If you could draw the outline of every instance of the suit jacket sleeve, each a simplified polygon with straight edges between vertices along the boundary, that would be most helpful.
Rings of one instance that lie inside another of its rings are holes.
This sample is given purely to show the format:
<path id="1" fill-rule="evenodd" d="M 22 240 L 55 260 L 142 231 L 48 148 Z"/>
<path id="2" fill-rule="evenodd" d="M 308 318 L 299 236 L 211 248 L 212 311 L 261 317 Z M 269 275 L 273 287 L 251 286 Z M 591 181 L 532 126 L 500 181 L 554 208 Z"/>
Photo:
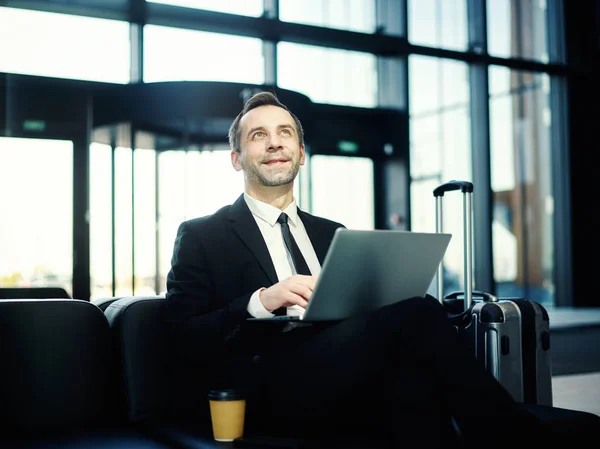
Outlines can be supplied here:
<path id="1" fill-rule="evenodd" d="M 239 331 L 240 326 L 247 316 L 247 305 L 253 291 L 231 301 L 224 300 L 215 289 L 214 278 L 211 274 L 206 248 L 202 241 L 203 235 L 187 222 L 183 222 L 179 227 L 175 241 L 170 271 L 167 277 L 167 320 L 177 333 L 192 337 L 196 342 L 199 337 L 215 343 L 221 343 L 231 340 Z"/>

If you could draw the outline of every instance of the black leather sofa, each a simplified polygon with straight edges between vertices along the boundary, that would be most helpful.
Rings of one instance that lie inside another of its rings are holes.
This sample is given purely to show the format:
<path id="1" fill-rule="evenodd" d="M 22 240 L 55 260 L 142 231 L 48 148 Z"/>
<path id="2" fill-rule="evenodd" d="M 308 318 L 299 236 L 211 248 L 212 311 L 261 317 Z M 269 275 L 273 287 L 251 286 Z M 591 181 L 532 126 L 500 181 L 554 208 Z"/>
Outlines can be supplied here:
<path id="1" fill-rule="evenodd" d="M 234 446 L 230 443 L 218 443 L 212 439 L 207 401 L 201 396 L 191 403 L 185 395 L 191 386 L 175 371 L 169 337 L 163 318 L 166 299 L 162 296 L 105 298 L 100 305 L 75 299 L 12 299 L 0 301 L 0 420 L 4 429 L 0 435 L 0 449 L 22 449 L 61 448 L 72 449 L 137 448 L 160 449 L 227 449 Z M 551 407 L 531 406 L 533 412 L 568 437 L 588 433 L 595 416 L 587 413 Z M 335 445 L 321 445 L 314 442 L 271 440 L 271 444 L 297 449 L 310 442 L 312 448 L 376 448 L 377 444 L 341 440 Z M 269 447 L 265 444 L 257 443 L 246 447 L 256 449 Z"/>
<path id="2" fill-rule="evenodd" d="M 71 299 L 5 299 L 0 302 L 0 421 L 2 428 L 0 435 L 0 449 L 13 449 L 61 448 L 68 449 L 90 448 L 99 449 L 167 449 L 165 445 L 144 434 L 126 418 L 115 383 L 115 367 L 111 342 L 111 334 L 107 318 L 98 307 L 86 301 Z"/>

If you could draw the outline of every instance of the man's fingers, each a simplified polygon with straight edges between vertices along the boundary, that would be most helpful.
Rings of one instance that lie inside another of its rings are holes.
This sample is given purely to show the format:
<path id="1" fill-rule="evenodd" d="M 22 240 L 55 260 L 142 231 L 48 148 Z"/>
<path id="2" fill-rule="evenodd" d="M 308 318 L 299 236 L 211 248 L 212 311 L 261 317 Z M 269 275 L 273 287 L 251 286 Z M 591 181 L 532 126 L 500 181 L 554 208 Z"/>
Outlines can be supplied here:
<path id="1" fill-rule="evenodd" d="M 291 286 L 290 287 L 290 292 L 299 296 L 303 298 L 308 301 L 311 295 L 312 295 L 313 289 L 311 286 L 300 284 L 295 284 Z"/>
<path id="2" fill-rule="evenodd" d="M 316 284 L 317 279 L 315 276 L 299 275 L 295 275 L 289 278 L 288 277 L 289 282 L 293 284 L 299 284 L 307 286 L 313 290 Z"/>
<path id="3" fill-rule="evenodd" d="M 305 309 L 306 309 L 308 303 L 307 299 L 306 299 L 300 295 L 290 291 L 286 298 L 288 307 L 292 305 L 296 305 L 300 306 Z"/>
<path id="4" fill-rule="evenodd" d="M 269 310 L 273 310 L 279 307 L 285 306 L 296 305 L 306 308 L 316 283 L 316 277 L 304 275 L 294 275 L 278 283 L 265 290 L 263 294 L 263 299 L 265 296 L 265 292 L 268 296 L 268 301 L 262 303 L 270 306 Z"/>

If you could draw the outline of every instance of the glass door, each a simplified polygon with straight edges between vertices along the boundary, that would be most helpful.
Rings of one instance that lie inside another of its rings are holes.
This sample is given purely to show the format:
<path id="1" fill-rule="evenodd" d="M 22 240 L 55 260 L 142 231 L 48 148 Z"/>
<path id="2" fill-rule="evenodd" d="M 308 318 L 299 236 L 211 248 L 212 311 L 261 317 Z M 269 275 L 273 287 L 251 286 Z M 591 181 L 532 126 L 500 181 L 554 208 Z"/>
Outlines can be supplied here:
<path id="1" fill-rule="evenodd" d="M 157 136 L 151 133 L 133 130 L 128 123 L 96 129 L 90 149 L 90 259 L 91 299 L 113 296 L 154 295 L 160 290 L 157 279 L 157 178 L 156 161 L 157 157 L 156 144 Z"/>

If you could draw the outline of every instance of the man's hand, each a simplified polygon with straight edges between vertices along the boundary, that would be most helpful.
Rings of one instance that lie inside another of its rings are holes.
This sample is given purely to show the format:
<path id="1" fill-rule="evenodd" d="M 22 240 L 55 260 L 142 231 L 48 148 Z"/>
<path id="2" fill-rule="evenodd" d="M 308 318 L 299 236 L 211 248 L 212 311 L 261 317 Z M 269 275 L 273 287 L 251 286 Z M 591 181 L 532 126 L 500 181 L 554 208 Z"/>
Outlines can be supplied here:
<path id="1" fill-rule="evenodd" d="M 316 284 L 317 276 L 298 275 L 294 275 L 284 280 L 279 282 L 260 292 L 259 298 L 265 308 L 270 312 L 281 307 L 289 307 L 294 305 L 298 305 L 305 309 Z"/>

